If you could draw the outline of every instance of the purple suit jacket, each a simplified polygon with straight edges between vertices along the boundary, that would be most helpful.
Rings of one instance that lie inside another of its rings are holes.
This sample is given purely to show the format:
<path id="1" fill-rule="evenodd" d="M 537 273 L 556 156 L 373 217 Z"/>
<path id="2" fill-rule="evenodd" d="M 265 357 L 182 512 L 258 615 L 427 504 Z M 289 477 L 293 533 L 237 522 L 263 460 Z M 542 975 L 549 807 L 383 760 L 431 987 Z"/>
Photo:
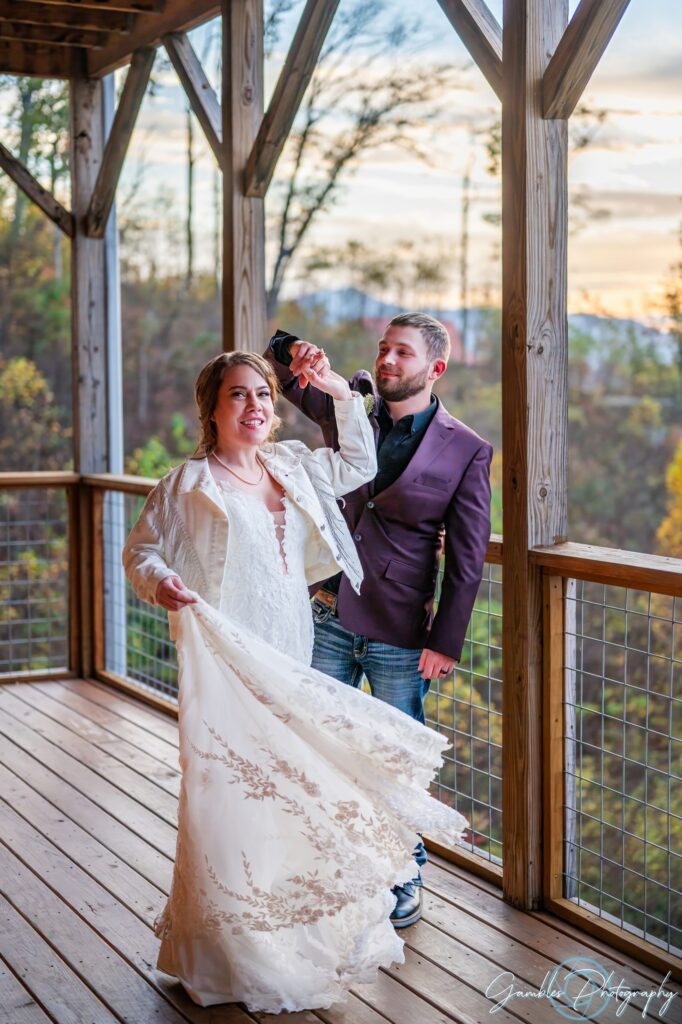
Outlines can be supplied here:
<path id="1" fill-rule="evenodd" d="M 338 613 L 341 624 L 351 631 L 401 648 L 430 648 L 458 661 L 481 578 L 490 532 L 490 488 L 489 475 L 492 447 L 472 430 L 449 414 L 438 400 L 438 408 L 408 466 L 397 480 L 375 496 L 371 482 L 346 496 L 344 514 L 354 538 L 365 575 L 360 596 L 355 593 L 344 575 L 339 589 Z M 277 361 L 270 346 L 265 354 L 277 374 L 284 396 L 321 427 L 326 445 L 338 450 L 338 438 L 332 398 L 311 387 L 301 389 L 288 367 Z M 380 434 L 376 413 L 380 401 L 369 373 L 360 371 L 349 381 L 352 389 L 374 397 L 374 411 L 369 414 L 377 441 Z M 435 618 L 432 611 L 441 551 L 445 554 L 444 578 Z"/>

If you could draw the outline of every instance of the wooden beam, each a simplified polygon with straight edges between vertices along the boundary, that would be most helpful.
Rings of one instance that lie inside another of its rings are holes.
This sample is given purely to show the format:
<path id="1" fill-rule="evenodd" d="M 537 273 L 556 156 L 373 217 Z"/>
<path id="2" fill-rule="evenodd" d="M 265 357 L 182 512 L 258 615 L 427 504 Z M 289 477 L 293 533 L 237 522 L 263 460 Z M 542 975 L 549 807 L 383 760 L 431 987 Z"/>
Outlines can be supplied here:
<path id="1" fill-rule="evenodd" d="M 70 103 L 72 202 L 76 228 L 72 246 L 72 298 L 74 467 L 77 473 L 105 472 L 107 468 L 107 417 L 105 380 L 106 360 L 104 246 L 101 240 L 87 237 L 84 230 L 85 216 L 102 161 L 103 148 L 102 87 L 100 81 L 78 77 L 72 82 Z"/>
<path id="2" fill-rule="evenodd" d="M 33 176 L 10 152 L 5 146 L 0 143 L 0 166 L 24 193 L 34 203 L 69 237 L 74 237 L 74 216 L 62 206 Z"/>
<path id="3" fill-rule="evenodd" d="M 337 9 L 339 0 L 307 0 L 286 59 L 247 163 L 245 175 L 245 195 L 253 197 L 264 197 L 306 89 L 313 75 L 321 50 Z"/>
<path id="4" fill-rule="evenodd" d="M 566 578 L 589 580 L 610 585 L 682 597 L 682 559 L 568 542 L 548 547 L 535 547 L 531 553 L 531 561 L 540 566 Z"/>
<path id="5" fill-rule="evenodd" d="M 544 894 L 546 899 L 557 899 L 563 897 L 565 788 L 564 699 L 565 688 L 564 681 L 564 581 L 561 577 L 544 574 L 543 579 L 543 646 L 544 668 L 543 716 L 544 728 L 543 751 L 543 802 L 544 860 Z"/>
<path id="6" fill-rule="evenodd" d="M 48 44 L 53 46 L 84 47 L 102 47 L 106 42 L 109 36 L 104 32 L 71 27 L 46 25 L 47 24 L 36 25 L 23 22 L 0 20 L 0 40 L 21 40 Z"/>
<path id="7" fill-rule="evenodd" d="M 19 40 L 11 41 L 0 41 L 0 73 L 25 76 L 52 78 L 70 78 L 81 73 L 85 63 L 85 51 L 77 47 L 70 48 L 25 42 Z"/>
<path id="8" fill-rule="evenodd" d="M 247 198 L 243 191 L 245 167 L 260 125 L 263 108 L 263 18 L 262 0 L 222 0 L 223 52 L 222 104 L 224 152 L 223 159 L 223 346 L 225 350 L 244 349 L 261 352 L 266 333 L 264 253 L 264 204 L 262 199 Z"/>
<path id="9" fill-rule="evenodd" d="M 502 100 L 502 29 L 484 0 L 437 0 L 472 57 L 498 98 Z"/>
<path id="10" fill-rule="evenodd" d="M 138 14 L 130 35 L 112 43 L 103 50 L 93 51 L 88 54 L 88 73 L 92 76 L 99 76 L 110 72 L 128 62 L 133 51 L 148 46 L 159 47 L 162 43 L 163 37 L 169 33 L 186 31 L 220 14 L 220 0 L 167 0 L 163 12 L 159 14 Z"/>
<path id="11" fill-rule="evenodd" d="M 529 558 L 529 547 L 565 541 L 567 524 L 567 317 L 566 313 L 567 123 L 543 120 L 540 87 L 549 56 L 565 30 L 568 3 L 543 0 L 506 0 L 504 7 L 504 42 L 502 124 L 503 307 L 502 312 L 503 547 L 503 806 L 505 837 L 504 898 L 523 909 L 540 908 L 543 898 L 542 843 L 542 617 L 543 603 L 542 572 Z"/>
<path id="12" fill-rule="evenodd" d="M 161 13 L 165 8 L 165 0 L 23 0 L 28 3 L 43 3 L 49 5 L 68 6 L 78 10 L 83 9 L 89 9 L 103 11 L 121 11 L 135 14 L 149 12 Z"/>
<path id="13" fill-rule="evenodd" d="M 155 56 L 154 48 L 147 48 L 134 53 L 116 112 L 86 216 L 85 232 L 90 238 L 103 238 L 107 221 L 114 199 L 117 185 L 131 137 L 148 82 Z"/>
<path id="14" fill-rule="evenodd" d="M 545 118 L 568 119 L 575 108 L 631 0 L 581 0 L 549 63 L 543 77 L 543 110 Z"/>
<path id="15" fill-rule="evenodd" d="M 171 33 L 163 38 L 164 45 L 194 112 L 200 123 L 217 161 L 220 167 L 222 157 L 222 126 L 220 104 L 215 92 L 207 79 L 200 62 L 185 33 Z"/>
<path id="16" fill-rule="evenodd" d="M 105 9 L 95 10 L 65 3 L 51 4 L 26 0 L 0 0 L 0 21 L 20 22 L 41 25 L 63 26 L 109 32 L 126 32 L 130 30 L 134 19 L 133 14 Z"/>

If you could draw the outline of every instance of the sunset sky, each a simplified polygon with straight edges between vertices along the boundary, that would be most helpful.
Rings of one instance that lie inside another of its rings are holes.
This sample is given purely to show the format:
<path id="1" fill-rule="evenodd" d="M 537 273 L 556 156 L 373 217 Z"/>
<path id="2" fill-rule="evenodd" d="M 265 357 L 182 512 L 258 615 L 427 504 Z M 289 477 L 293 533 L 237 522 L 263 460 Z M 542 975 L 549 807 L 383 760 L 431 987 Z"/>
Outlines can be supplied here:
<path id="1" fill-rule="evenodd" d="M 569 304 L 571 311 L 600 311 L 620 316 L 660 317 L 664 282 L 671 263 L 680 256 L 676 231 L 682 219 L 682 32 L 679 21 L 679 0 L 633 0 L 583 98 L 590 107 L 608 112 L 588 147 L 572 156 L 569 169 L 571 196 L 583 196 L 600 216 L 586 219 L 574 203 L 569 254 Z M 473 197 L 470 217 L 472 302 L 499 290 L 499 234 L 482 216 L 499 211 L 499 181 L 487 174 L 484 144 L 487 126 L 497 118 L 498 103 L 477 68 L 471 67 L 463 76 L 464 87 L 453 94 L 452 108 L 441 132 L 420 133 L 434 153 L 431 166 L 389 148 L 369 153 L 345 184 L 340 202 L 316 226 L 313 243 L 334 246 L 353 238 L 364 242 L 383 254 L 397 241 L 409 238 L 429 252 L 441 252 L 450 284 L 437 298 L 444 307 L 459 305 L 457 262 L 460 233 L 461 180 L 467 161 L 472 160 Z M 185 202 L 183 95 L 171 72 L 162 77 L 156 98 L 146 98 L 121 185 L 122 196 L 143 167 L 141 190 L 153 197 L 166 188 L 165 208 L 182 218 Z M 419 60 L 426 76 L 430 61 L 450 61 L 463 68 L 471 61 L 435 0 L 420 0 Z M 213 162 L 197 125 L 199 157 L 195 203 L 200 267 L 211 265 L 214 179 Z M 294 23 L 292 16 L 282 35 L 281 47 L 266 67 L 266 93 L 273 88 Z M 333 278 L 311 281 L 291 280 L 287 289 L 293 294 L 318 286 L 342 286 L 350 282 L 341 268 Z M 192 35 L 199 53 L 206 46 L 205 26 Z M 501 20 L 501 0 L 489 0 L 491 9 Z M 406 8 L 399 0 L 388 5 L 398 14 Z"/>

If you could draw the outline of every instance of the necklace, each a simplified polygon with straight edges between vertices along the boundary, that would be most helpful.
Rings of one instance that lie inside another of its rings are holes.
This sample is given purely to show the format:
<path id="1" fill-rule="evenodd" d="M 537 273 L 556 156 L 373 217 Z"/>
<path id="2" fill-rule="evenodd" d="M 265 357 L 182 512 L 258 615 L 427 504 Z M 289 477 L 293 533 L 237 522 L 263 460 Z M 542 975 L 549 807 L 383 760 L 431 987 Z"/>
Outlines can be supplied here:
<path id="1" fill-rule="evenodd" d="M 257 486 L 263 480 L 264 474 L 264 468 L 261 462 L 259 463 L 261 472 L 259 479 L 254 482 L 246 479 L 241 476 L 219 457 L 215 450 L 211 453 L 216 460 L 216 461 L 239 480 L 243 483 L 249 486 Z"/>

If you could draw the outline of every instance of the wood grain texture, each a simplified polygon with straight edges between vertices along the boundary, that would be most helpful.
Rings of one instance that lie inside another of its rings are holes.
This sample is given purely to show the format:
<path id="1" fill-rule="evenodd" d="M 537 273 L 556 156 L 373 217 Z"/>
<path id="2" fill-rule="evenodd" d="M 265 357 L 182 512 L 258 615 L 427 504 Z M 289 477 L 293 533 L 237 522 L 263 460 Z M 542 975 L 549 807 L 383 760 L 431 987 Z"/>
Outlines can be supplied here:
<path id="1" fill-rule="evenodd" d="M 0 166 L 30 200 L 34 203 L 69 237 L 73 237 L 75 228 L 73 215 L 60 204 L 49 191 L 42 187 L 34 177 L 6 147 L 0 143 Z M 3 27 L 0 23 L 0 32 Z"/>
<path id="2" fill-rule="evenodd" d="M 589 580 L 602 583 L 682 597 L 682 559 L 569 542 L 548 547 L 538 546 L 530 552 L 531 561 L 535 564 L 565 577 Z"/>
<path id="3" fill-rule="evenodd" d="M 543 741 L 543 823 L 544 845 L 544 891 L 546 900 L 563 896 L 564 797 L 565 762 L 564 751 L 564 604 L 563 581 L 561 577 L 545 574 L 543 578 L 543 656 L 544 660 L 543 715 L 544 728 Z"/>
<path id="4" fill-rule="evenodd" d="M 61 25 L 43 24 L 38 25 L 19 21 L 0 20 L 0 41 L 11 40 L 21 40 L 36 43 L 42 43 L 57 47 L 74 47 L 93 48 L 102 47 L 108 39 L 106 32 Z"/>
<path id="5" fill-rule="evenodd" d="M 243 188 L 245 167 L 260 125 L 263 109 L 263 17 L 262 0 L 223 0 L 223 55 L 222 106 L 224 151 L 223 160 L 223 347 L 225 351 L 240 349 L 262 352 L 266 337 L 264 248 L 264 200 L 244 197 Z"/>
<path id="6" fill-rule="evenodd" d="M 78 47 L 55 46 L 18 40 L 0 40 L 0 73 L 27 76 L 66 79 L 82 74 L 86 63 L 86 51 Z"/>
<path id="7" fill-rule="evenodd" d="M 93 639 L 92 670 L 95 673 L 105 668 L 105 583 L 104 560 L 104 491 L 92 491 L 90 495 L 90 506 L 92 518 L 91 531 L 92 548 L 90 557 L 92 580 L 91 586 L 92 598 L 92 617 Z"/>
<path id="8" fill-rule="evenodd" d="M 542 0 L 522 0 L 505 4 L 502 125 L 503 203 L 502 417 L 503 429 L 503 666 L 503 808 L 505 827 L 504 889 L 507 900 L 526 909 L 542 905 L 542 584 L 540 571 L 529 562 L 528 549 L 536 544 L 552 544 L 566 539 L 567 406 L 566 225 L 567 202 L 566 124 L 542 120 L 539 89 L 548 56 L 563 32 L 567 17 L 567 2 L 546 3 Z"/>
<path id="9" fill-rule="evenodd" d="M 108 218 L 114 201 L 116 189 L 130 141 L 145 93 L 155 56 L 155 50 L 149 47 L 135 51 L 118 105 L 85 218 L 85 232 L 91 238 L 103 239 Z"/>
<path id="10" fill-rule="evenodd" d="M 544 73 L 543 80 L 543 113 L 545 118 L 567 119 L 572 114 L 631 0 L 581 0 Z"/>
<path id="11" fill-rule="evenodd" d="M 77 229 L 72 244 L 72 363 L 73 385 L 74 465 L 78 472 L 104 472 L 107 468 L 107 447 L 106 358 L 104 245 L 100 239 L 87 238 L 84 223 L 93 190 L 101 167 L 103 150 L 102 87 L 100 81 L 76 77 L 72 82 L 70 95 L 72 204 Z"/>
<path id="12" fill-rule="evenodd" d="M 122 475 L 102 473 L 100 474 L 83 474 L 81 481 L 85 486 L 103 490 L 109 490 L 119 493 L 125 493 L 146 496 L 159 481 L 156 479 L 122 474 Z M 3 477 L 0 474 L 0 485 Z"/>
<path id="13" fill-rule="evenodd" d="M 57 487 L 74 485 L 80 482 L 79 474 L 66 471 L 29 471 L 25 472 L 0 472 L 0 490 L 7 488 L 38 488 L 57 486 Z"/>
<path id="14" fill-rule="evenodd" d="M 502 100 L 502 29 L 484 0 L 438 0 L 441 7 L 472 57 L 498 98 Z"/>
<path id="15" fill-rule="evenodd" d="M 219 166 L 222 160 L 222 118 L 219 101 L 205 74 L 200 62 L 188 38 L 185 33 L 171 33 L 162 39 L 170 60 L 173 65 L 190 103 L 191 107 L 200 123 Z"/>
<path id="16" fill-rule="evenodd" d="M 63 26 L 103 32 L 128 32 L 133 24 L 134 14 L 101 8 L 95 10 L 78 5 L 69 4 L 64 2 L 54 3 L 30 2 L 30 0 L 0 0 L 0 21 L 20 22 L 37 25 Z"/>
<path id="17" fill-rule="evenodd" d="M 304 94 L 314 72 L 323 45 L 337 9 L 339 0 L 307 0 L 284 64 L 276 85 L 267 111 L 263 119 L 247 163 L 245 174 L 244 189 L 247 196 L 264 198 Z"/>
<path id="18" fill-rule="evenodd" d="M 158 13 L 164 10 L 166 4 L 165 0 L 24 0 L 24 2 L 35 3 L 44 3 L 50 6 L 65 6 L 72 7 L 76 10 L 89 9 L 102 12 L 115 11 L 122 11 L 137 14 L 147 12 L 153 12 Z"/>
<path id="19" fill-rule="evenodd" d="M 129 34 L 117 40 L 102 50 L 90 51 L 87 55 L 88 74 L 92 76 L 100 76 L 128 63 L 133 52 L 138 49 L 149 46 L 157 47 L 161 45 L 164 36 L 172 32 L 186 31 L 220 14 L 220 0 L 166 0 L 163 11 L 159 13 L 139 13 Z"/>

